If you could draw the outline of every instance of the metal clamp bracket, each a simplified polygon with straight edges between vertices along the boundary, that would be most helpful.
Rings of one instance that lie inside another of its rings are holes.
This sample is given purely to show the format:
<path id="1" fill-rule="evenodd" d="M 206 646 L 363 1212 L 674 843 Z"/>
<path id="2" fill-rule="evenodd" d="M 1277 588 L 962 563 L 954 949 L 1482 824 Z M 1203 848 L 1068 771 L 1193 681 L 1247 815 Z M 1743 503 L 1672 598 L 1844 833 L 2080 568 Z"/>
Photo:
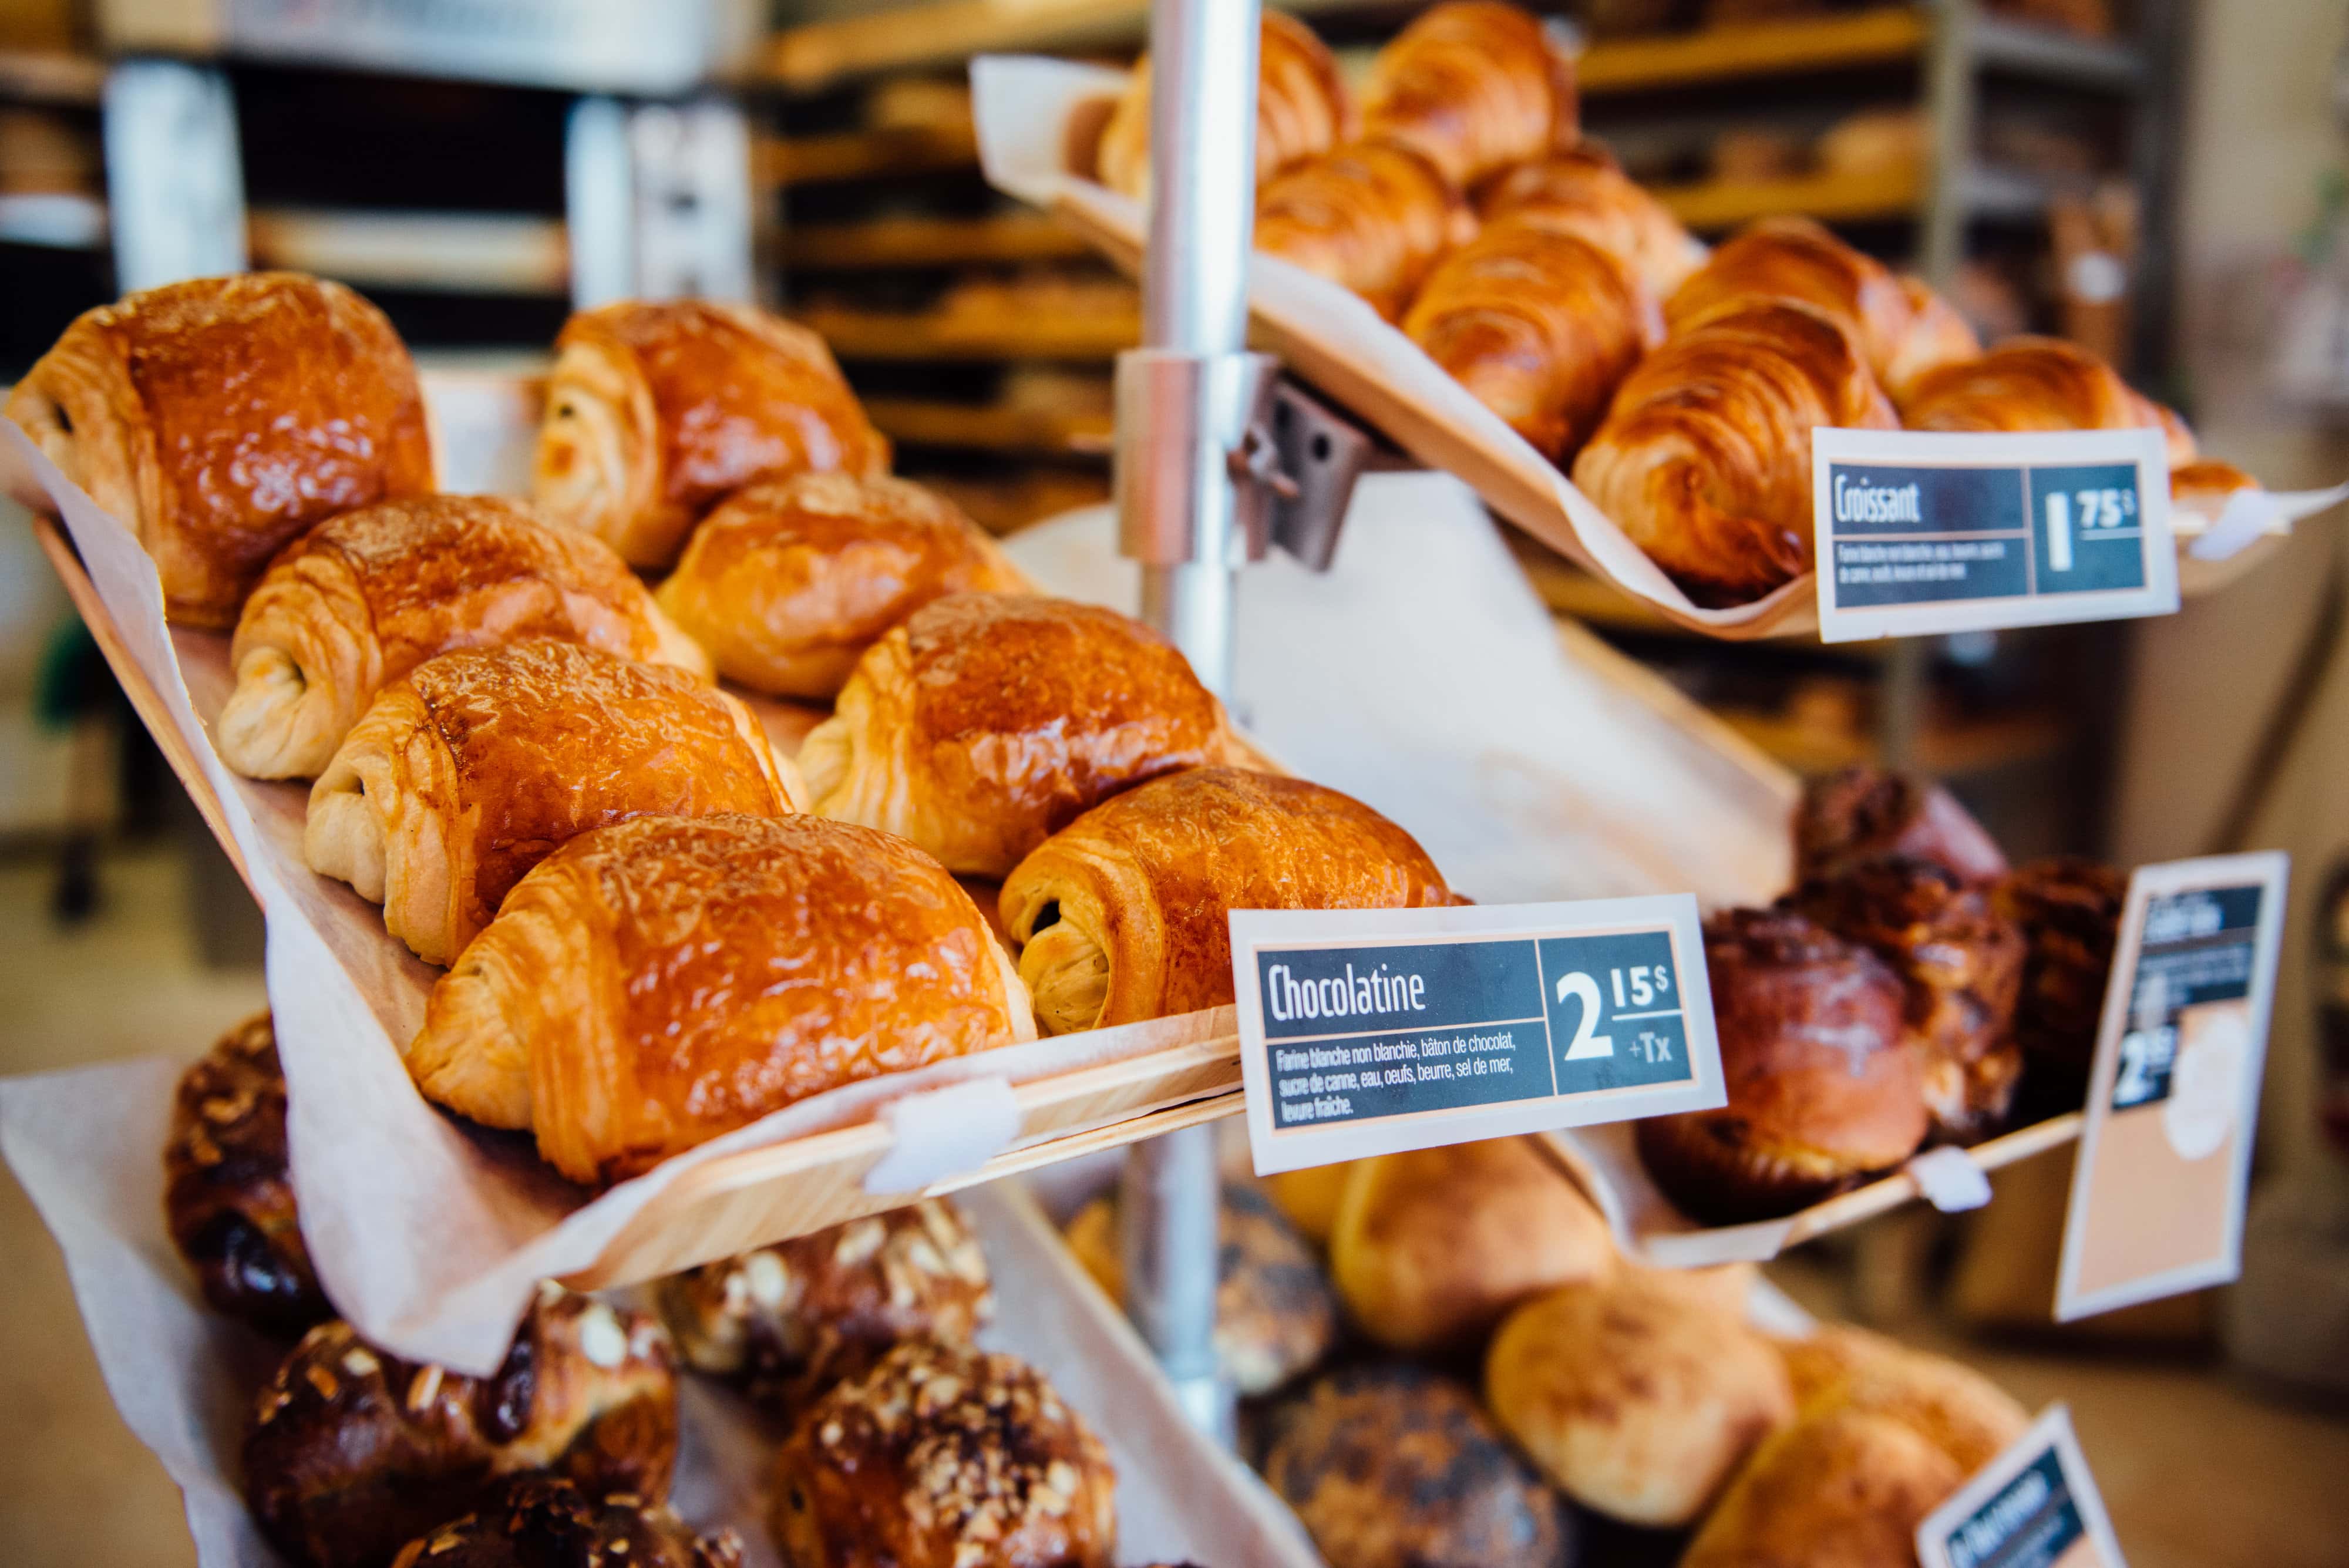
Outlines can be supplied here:
<path id="1" fill-rule="evenodd" d="M 1269 543 L 1285 550 L 1310 570 L 1325 573 L 1334 560 L 1340 533 L 1357 481 L 1381 449 L 1378 439 L 1284 376 L 1272 389 L 1268 448 L 1272 455 L 1271 479 L 1267 481 Z"/>

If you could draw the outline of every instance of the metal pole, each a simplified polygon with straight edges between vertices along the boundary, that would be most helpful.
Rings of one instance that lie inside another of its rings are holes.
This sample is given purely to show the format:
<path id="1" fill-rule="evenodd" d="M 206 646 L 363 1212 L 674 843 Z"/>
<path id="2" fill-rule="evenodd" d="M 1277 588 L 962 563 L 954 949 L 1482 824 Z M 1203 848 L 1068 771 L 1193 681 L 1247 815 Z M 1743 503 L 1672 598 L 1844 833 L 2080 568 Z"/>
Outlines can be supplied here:
<path id="1" fill-rule="evenodd" d="M 1177 644 L 1206 685 L 1227 696 L 1232 676 L 1235 573 L 1247 550 L 1237 531 L 1237 492 L 1229 462 L 1262 385 L 1264 363 L 1244 353 L 1247 258 L 1252 241 L 1258 0 L 1156 0 L 1151 36 L 1153 87 L 1151 230 L 1143 273 L 1143 348 L 1119 361 L 1117 487 L 1123 550 L 1143 562 L 1143 615 Z M 1203 1126 L 1136 1146 L 1129 1156 L 1121 1195 L 1129 1308 L 1194 1421 L 1229 1442 L 1233 1398 L 1217 1368 L 1214 1342 L 1218 1244 L 1218 1176 L 1214 1129 Z"/>

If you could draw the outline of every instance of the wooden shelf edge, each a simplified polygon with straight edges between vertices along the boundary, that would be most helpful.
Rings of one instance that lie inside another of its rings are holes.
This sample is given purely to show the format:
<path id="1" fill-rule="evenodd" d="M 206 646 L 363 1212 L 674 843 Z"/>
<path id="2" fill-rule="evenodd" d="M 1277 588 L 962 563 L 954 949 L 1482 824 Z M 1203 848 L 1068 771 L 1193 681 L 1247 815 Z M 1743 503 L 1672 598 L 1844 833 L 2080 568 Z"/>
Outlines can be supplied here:
<path id="1" fill-rule="evenodd" d="M 1772 182 L 1711 182 L 1652 188 L 1654 196 L 1691 229 L 1725 230 L 1762 217 L 1795 213 L 1827 221 L 1858 221 L 1913 217 L 1924 200 L 1923 171 L 1909 169 L 1867 174 L 1821 174 Z"/>
<path id="2" fill-rule="evenodd" d="M 1041 214 L 1007 213 L 971 219 L 885 218 L 858 223 L 804 226 L 785 231 L 781 250 L 786 265 L 811 270 L 919 267 L 1085 258 L 1094 254 L 1082 237 Z"/>
<path id="3" fill-rule="evenodd" d="M 1930 37 L 1930 23 L 1920 11 L 1905 6 L 1888 6 L 1853 14 L 1703 28 L 1696 32 L 1601 40 L 1590 46 L 1578 63 L 1578 84 L 1584 94 L 1638 91 L 1738 78 L 1888 62 L 1914 57 Z"/>

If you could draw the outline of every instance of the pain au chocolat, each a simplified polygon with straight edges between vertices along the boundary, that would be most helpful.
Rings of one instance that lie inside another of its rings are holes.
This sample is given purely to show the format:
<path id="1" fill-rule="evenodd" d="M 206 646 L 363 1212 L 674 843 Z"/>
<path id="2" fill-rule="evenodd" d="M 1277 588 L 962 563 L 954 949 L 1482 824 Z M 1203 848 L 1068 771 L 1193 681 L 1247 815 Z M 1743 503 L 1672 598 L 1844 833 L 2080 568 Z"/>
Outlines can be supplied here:
<path id="1" fill-rule="evenodd" d="M 80 316 L 14 389 L 5 410 L 64 472 L 130 530 L 157 565 L 168 618 L 191 627 L 231 628 L 246 592 L 274 552 L 314 524 L 342 511 L 431 492 L 435 479 L 421 390 L 406 347 L 377 307 L 341 285 L 284 272 L 190 280 L 131 295 Z"/>
<path id="2" fill-rule="evenodd" d="M 616 820 L 638 815 L 780 814 L 794 809 L 795 783 L 740 701 L 674 668 L 644 664 L 575 644 L 543 639 L 440 655 L 386 687 L 350 732 L 312 788 L 303 846 L 307 865 L 384 905 L 386 926 L 427 961 L 447 964 L 461 950 L 529 869 L 570 837 Z"/>
<path id="3" fill-rule="evenodd" d="M 536 865 L 434 990 L 407 1064 L 426 1096 L 491 1127 L 533 1129 L 540 1154 L 565 1176 L 585 1184 L 618 1180 L 805 1097 L 850 1083 L 1034 1036 L 1024 985 L 967 892 L 935 861 L 902 838 L 812 816 L 640 816 L 575 837 Z"/>
<path id="4" fill-rule="evenodd" d="M 455 650 L 542 637 L 576 642 L 629 659 L 671 665 L 708 680 L 710 658 L 657 608 L 642 583 L 609 546 L 585 535 L 542 524 L 521 504 L 490 496 L 434 495 L 379 504 L 330 517 L 277 556 L 244 603 L 230 649 L 236 682 L 213 729 L 217 745 L 228 765 L 251 778 L 312 778 L 321 773 L 378 692 L 429 659 Z"/>
<path id="5" fill-rule="evenodd" d="M 1228 913 L 1235 909 L 1421 908 L 1456 902 L 1432 861 L 1404 830 L 1350 796 L 1304 781 L 1228 767 L 1206 767 L 1155 778 L 1095 807 L 1050 837 L 1019 864 L 1004 885 L 999 908 L 1006 928 L 1022 945 L 1019 969 L 1034 997 L 1040 1029 L 1051 1034 L 1151 1019 L 1232 1002 L 1233 993 Z"/>

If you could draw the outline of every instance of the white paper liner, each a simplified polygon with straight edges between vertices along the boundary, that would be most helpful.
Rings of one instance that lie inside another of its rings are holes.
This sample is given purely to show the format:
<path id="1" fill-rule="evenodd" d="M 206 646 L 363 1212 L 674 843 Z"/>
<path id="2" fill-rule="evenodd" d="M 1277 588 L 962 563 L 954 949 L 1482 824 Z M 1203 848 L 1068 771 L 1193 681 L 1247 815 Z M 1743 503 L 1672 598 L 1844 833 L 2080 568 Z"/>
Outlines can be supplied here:
<path id="1" fill-rule="evenodd" d="M 1249 291 L 1254 323 L 1299 373 L 1348 403 L 1423 462 L 1462 472 L 1494 506 L 1531 535 L 1692 629 L 1738 639 L 1803 631 L 1816 624 L 1815 577 L 1807 573 L 1751 603 L 1717 609 L 1697 606 L 1571 481 L 1363 301 L 1340 286 L 1261 253 L 1251 259 Z M 1125 72 L 1044 57 L 984 56 L 971 63 L 976 130 L 984 173 L 996 188 L 1046 211 L 1061 210 L 1135 251 L 1146 234 L 1147 213 L 1131 199 L 1070 172 L 1072 130 L 1084 106 L 1123 90 Z M 2271 494 L 2256 525 L 2228 554 L 2344 499 L 2346 490 Z M 1366 407 L 1329 382 L 1376 389 L 1386 409 Z M 2179 534 L 2199 531 L 2190 515 Z"/>
<path id="2" fill-rule="evenodd" d="M 240 1435 L 252 1396 L 285 1349 L 209 1309 L 163 1229 L 161 1152 L 180 1062 L 150 1059 L 0 1082 L 0 1147 L 58 1242 L 105 1380 L 126 1422 L 181 1489 L 201 1568 L 284 1568 L 245 1513 L 238 1487 Z M 1289 1520 L 1241 1469 L 1190 1428 L 1137 1338 L 1067 1257 L 1042 1215 L 1017 1186 L 1006 1183 L 964 1195 L 999 1298 L 997 1322 L 980 1339 L 1037 1365 L 1104 1438 L 1119 1473 L 1120 1561 L 1191 1561 L 1237 1568 L 1316 1568 Z M 680 1380 L 683 1438 L 673 1502 L 698 1529 L 731 1525 L 742 1535 L 752 1568 L 781 1568 L 765 1526 L 765 1475 L 775 1434 L 730 1393 L 691 1375 Z"/>
<path id="3" fill-rule="evenodd" d="M 492 1371 L 537 1280 L 585 1270 L 644 1206 L 688 1171 L 725 1155 L 868 1120 L 894 1096 L 990 1075 L 1018 1084 L 1231 1033 L 1229 1009 L 1013 1046 L 819 1095 L 663 1164 L 596 1197 L 561 1180 L 517 1137 L 467 1131 L 416 1092 L 400 1059 L 437 974 L 382 929 L 380 911 L 342 884 L 309 872 L 300 852 L 307 786 L 236 777 L 217 758 L 205 727 L 232 686 L 224 636 L 165 628 L 157 572 L 131 533 L 64 478 L 12 422 L 0 421 L 0 444 L 57 510 L 130 655 L 164 703 L 166 720 L 204 771 L 267 919 L 266 978 L 290 1094 L 289 1146 L 305 1237 L 327 1293 L 367 1337 L 402 1355 L 481 1375 Z"/>

